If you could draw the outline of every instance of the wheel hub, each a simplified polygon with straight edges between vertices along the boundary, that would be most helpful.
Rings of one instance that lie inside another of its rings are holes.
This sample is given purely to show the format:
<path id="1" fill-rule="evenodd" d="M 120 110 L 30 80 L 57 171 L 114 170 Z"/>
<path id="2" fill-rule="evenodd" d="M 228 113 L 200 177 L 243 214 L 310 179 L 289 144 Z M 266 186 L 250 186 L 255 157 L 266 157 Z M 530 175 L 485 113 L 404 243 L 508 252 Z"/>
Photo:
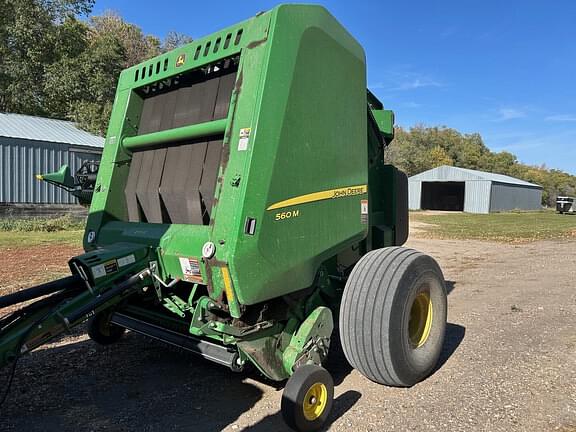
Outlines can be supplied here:
<path id="1" fill-rule="evenodd" d="M 433 304 L 429 292 L 425 291 L 418 294 L 414 300 L 410 312 L 410 316 L 408 330 L 410 342 L 413 348 L 419 348 L 425 344 L 429 337 L 432 325 L 433 313 Z"/>
<path id="2" fill-rule="evenodd" d="M 324 411 L 327 404 L 328 394 L 326 386 L 322 383 L 319 382 L 312 385 L 309 389 L 304 398 L 303 405 L 303 411 L 305 418 L 309 421 L 313 421 L 320 417 Z"/>

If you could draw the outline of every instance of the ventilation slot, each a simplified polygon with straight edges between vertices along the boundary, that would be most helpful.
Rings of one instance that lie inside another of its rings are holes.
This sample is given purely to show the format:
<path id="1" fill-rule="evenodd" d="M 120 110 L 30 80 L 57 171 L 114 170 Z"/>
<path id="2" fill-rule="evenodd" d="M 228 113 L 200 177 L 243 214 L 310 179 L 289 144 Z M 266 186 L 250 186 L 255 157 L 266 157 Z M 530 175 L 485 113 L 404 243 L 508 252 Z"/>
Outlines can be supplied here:
<path id="1" fill-rule="evenodd" d="M 162 71 L 166 72 L 168 70 L 169 60 L 170 59 L 166 58 L 162 61 L 158 61 L 154 64 L 150 64 L 141 68 L 135 71 L 134 80 L 135 82 L 144 79 L 148 77 L 152 77 L 154 75 L 158 75 Z"/>
<path id="2" fill-rule="evenodd" d="M 193 58 L 194 60 L 198 60 L 201 56 L 206 58 L 211 52 L 214 54 L 221 50 L 227 50 L 231 45 L 233 37 L 233 33 L 228 33 L 225 38 L 219 37 L 213 42 L 208 40 L 205 45 L 198 45 L 195 50 Z M 151 64 L 143 67 L 135 71 L 134 81 L 144 80 L 147 77 L 151 77 L 155 74 L 159 74 L 161 70 L 165 72 L 168 71 L 169 59 L 165 58 L 163 62 L 159 61 L 155 64 Z M 241 41 L 243 33 L 243 29 L 239 29 L 234 36 L 233 46 L 238 46 Z"/>
<path id="3" fill-rule="evenodd" d="M 236 46 L 240 43 L 242 37 L 243 31 L 243 29 L 239 29 L 236 35 L 236 37 L 234 43 L 235 47 Z"/>
<path id="4" fill-rule="evenodd" d="M 232 34 L 230 33 L 228 33 L 225 40 L 223 47 L 223 49 L 227 49 L 229 47 L 232 36 Z"/>
<path id="5" fill-rule="evenodd" d="M 218 50 L 221 42 L 221 38 L 219 38 L 221 37 L 217 38 L 214 46 L 213 53 L 216 53 Z"/>
<path id="6" fill-rule="evenodd" d="M 205 48 L 203 56 L 206 57 L 208 54 L 210 50 L 211 42 L 212 41 L 208 41 L 206 45 L 205 44 Z"/>

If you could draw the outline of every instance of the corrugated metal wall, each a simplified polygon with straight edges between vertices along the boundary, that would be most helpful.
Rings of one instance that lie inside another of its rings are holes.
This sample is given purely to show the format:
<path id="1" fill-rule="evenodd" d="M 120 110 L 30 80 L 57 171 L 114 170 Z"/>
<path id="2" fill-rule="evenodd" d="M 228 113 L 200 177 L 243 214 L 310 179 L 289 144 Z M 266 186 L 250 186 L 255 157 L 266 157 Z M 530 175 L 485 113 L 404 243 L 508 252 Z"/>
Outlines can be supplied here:
<path id="1" fill-rule="evenodd" d="M 470 181 L 465 181 L 464 211 L 471 213 L 488 213 L 490 210 L 491 181 L 468 180 Z M 409 210 L 417 210 L 421 209 L 421 199 L 422 181 L 409 181 Z"/>
<path id="2" fill-rule="evenodd" d="M 465 181 L 464 211 L 471 213 L 489 213 L 490 209 L 491 181 Z"/>
<path id="3" fill-rule="evenodd" d="M 516 185 L 511 185 L 493 182 L 491 189 L 490 211 L 501 211 L 517 209 L 528 210 L 537 210 L 541 209 L 541 204 L 542 190 L 538 188 L 534 188 Z"/>
<path id="4" fill-rule="evenodd" d="M 101 149 L 91 147 L 82 147 L 66 144 L 34 141 L 12 138 L 0 137 L 0 203 L 66 204 L 74 204 L 78 201 L 66 191 L 35 178 L 36 174 L 56 171 L 64 164 L 68 164 L 73 175 L 83 162 L 87 160 L 100 160 Z"/>
<path id="5" fill-rule="evenodd" d="M 422 182 L 418 181 L 410 181 L 408 184 L 408 196 L 409 200 L 408 204 L 410 210 L 419 210 L 421 207 L 421 190 Z"/>

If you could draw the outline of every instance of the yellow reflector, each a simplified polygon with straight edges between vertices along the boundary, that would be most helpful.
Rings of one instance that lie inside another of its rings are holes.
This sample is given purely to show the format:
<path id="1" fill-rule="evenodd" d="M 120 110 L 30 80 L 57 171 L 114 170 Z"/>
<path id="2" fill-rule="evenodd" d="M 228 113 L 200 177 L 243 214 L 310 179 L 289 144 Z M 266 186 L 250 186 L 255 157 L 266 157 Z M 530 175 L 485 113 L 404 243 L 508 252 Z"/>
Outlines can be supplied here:
<path id="1" fill-rule="evenodd" d="M 221 271 L 224 284 L 224 287 L 227 299 L 229 304 L 235 301 L 234 296 L 232 285 L 231 277 L 230 276 L 229 269 L 226 267 L 221 267 Z"/>

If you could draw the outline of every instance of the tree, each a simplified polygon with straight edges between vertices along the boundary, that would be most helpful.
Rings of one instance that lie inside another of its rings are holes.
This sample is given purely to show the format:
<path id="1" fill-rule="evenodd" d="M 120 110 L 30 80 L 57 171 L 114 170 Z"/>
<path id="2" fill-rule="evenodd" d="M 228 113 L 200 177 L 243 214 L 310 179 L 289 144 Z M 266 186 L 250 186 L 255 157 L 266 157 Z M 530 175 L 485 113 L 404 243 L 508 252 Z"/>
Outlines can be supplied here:
<path id="1" fill-rule="evenodd" d="M 162 52 L 166 52 L 172 50 L 189 43 L 194 40 L 189 36 L 175 31 L 170 31 L 166 36 L 162 44 L 161 48 Z"/>
<path id="2" fill-rule="evenodd" d="M 124 69 L 132 66 L 161 53 L 161 42 L 157 37 L 150 35 L 145 35 L 140 28 L 133 24 L 125 22 L 117 13 L 111 11 L 105 11 L 103 15 L 92 17 L 90 21 L 91 39 L 95 39 L 114 38 L 117 44 L 121 46 L 124 52 L 122 65 Z"/>
<path id="3" fill-rule="evenodd" d="M 450 167 L 454 163 L 452 159 L 448 154 L 445 149 L 438 145 L 429 151 L 428 160 L 429 163 L 432 168 L 435 167 L 445 165 L 450 165 Z"/>
<path id="4" fill-rule="evenodd" d="M 45 104 L 46 97 L 42 85 L 45 70 L 49 65 L 59 60 L 63 48 L 67 47 L 72 50 L 77 48 L 75 39 L 76 35 L 64 25 L 70 17 L 89 13 L 95 0 L 0 0 L 1 15 L 0 22 L 0 111 L 5 111 L 36 115 L 51 115 Z"/>
<path id="5" fill-rule="evenodd" d="M 77 19 L 91 12 L 94 0 L 0 0 L 2 11 L 0 18 L 0 111 L 26 114 L 73 120 L 81 127 L 93 133 L 105 135 L 115 94 L 117 80 L 122 70 L 191 41 L 191 37 L 171 31 L 163 42 L 157 37 L 145 34 L 138 26 L 126 22 L 116 13 L 108 11 L 99 16 L 93 16 L 87 21 Z"/>

